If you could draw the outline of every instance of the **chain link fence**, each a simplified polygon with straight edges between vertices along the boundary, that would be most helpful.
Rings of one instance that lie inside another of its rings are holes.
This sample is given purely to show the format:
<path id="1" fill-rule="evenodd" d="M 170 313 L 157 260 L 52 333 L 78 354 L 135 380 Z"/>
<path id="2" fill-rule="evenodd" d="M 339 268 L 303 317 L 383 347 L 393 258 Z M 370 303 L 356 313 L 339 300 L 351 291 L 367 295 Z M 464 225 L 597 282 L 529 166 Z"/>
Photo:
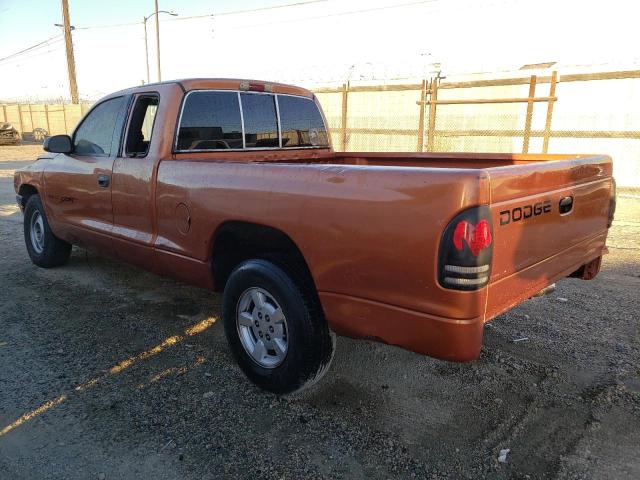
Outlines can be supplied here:
<path id="1" fill-rule="evenodd" d="M 640 104 L 640 70 L 533 76 L 456 82 L 438 78 L 430 78 L 407 84 L 359 85 L 346 83 L 339 86 L 313 89 L 324 108 L 335 150 L 340 151 L 398 151 L 540 153 L 606 153 L 614 158 L 614 172 L 620 186 L 640 188 L 640 110 L 634 107 Z M 24 104 L 2 105 L 0 109 L 0 122 L 11 122 L 26 140 L 35 139 L 44 134 L 70 133 L 89 107 L 89 103 L 77 105 L 65 104 Z"/>
<path id="2" fill-rule="evenodd" d="M 315 90 L 327 116 L 335 149 L 347 151 L 398 151 L 538 153 L 604 153 L 614 157 L 616 177 L 620 186 L 640 188 L 640 110 L 633 107 L 640 104 L 640 70 L 537 76 L 455 82 L 435 78 L 425 79 L 421 83 L 392 85 L 351 85 L 346 83 L 338 87 L 320 88 Z"/>

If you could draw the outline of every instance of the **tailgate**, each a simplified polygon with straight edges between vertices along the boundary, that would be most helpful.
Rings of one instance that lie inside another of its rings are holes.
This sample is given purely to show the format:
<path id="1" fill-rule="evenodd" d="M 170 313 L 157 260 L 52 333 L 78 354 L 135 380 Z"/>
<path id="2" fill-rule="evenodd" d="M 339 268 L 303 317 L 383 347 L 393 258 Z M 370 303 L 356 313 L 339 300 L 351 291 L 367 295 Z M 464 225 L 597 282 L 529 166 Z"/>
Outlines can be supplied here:
<path id="1" fill-rule="evenodd" d="M 486 318 L 491 318 L 517 304 L 548 285 L 572 273 L 582 265 L 602 255 L 605 248 L 612 184 L 612 160 L 605 156 L 591 156 L 566 160 L 531 162 L 489 169 L 494 242 L 492 272 L 489 285 Z"/>

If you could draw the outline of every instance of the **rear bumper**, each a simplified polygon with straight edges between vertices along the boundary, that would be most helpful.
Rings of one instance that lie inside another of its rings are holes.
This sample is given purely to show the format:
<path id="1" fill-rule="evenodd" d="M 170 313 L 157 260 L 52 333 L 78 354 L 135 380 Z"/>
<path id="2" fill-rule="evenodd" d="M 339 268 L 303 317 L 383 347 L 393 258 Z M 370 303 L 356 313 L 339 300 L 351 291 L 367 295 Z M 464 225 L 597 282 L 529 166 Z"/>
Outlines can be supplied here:
<path id="1" fill-rule="evenodd" d="M 445 360 L 463 362 L 477 359 L 481 349 L 484 323 L 482 318 L 460 320 L 446 319 L 403 308 L 336 293 L 318 292 L 329 326 L 338 334 L 350 337 L 374 339 L 422 354 Z"/>
<path id="2" fill-rule="evenodd" d="M 591 238 L 587 239 L 544 260 L 528 267 L 512 275 L 490 283 L 488 287 L 488 299 L 486 311 L 486 322 L 491 319 L 516 306 L 526 300 L 545 287 L 571 275 L 585 265 L 589 264 L 606 253 L 606 243 L 607 231 L 604 231 Z M 589 277 L 593 279 L 597 271 Z"/>

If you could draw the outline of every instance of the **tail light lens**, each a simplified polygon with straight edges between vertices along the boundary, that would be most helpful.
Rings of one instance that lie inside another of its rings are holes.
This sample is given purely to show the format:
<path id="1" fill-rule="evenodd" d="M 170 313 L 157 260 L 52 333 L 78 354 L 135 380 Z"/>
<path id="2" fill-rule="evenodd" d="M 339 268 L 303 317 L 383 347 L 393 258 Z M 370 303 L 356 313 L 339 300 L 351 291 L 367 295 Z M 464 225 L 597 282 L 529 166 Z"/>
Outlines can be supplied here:
<path id="1" fill-rule="evenodd" d="M 477 290 L 486 286 L 490 278 L 493 247 L 493 231 L 490 210 L 485 205 L 466 210 L 459 214 L 448 224 L 443 233 L 439 250 L 439 283 L 443 288 L 459 290 Z"/>
<path id="2" fill-rule="evenodd" d="M 611 181 L 612 179 L 611 192 L 609 210 L 608 224 L 607 226 L 609 229 L 612 225 L 614 218 L 616 208 L 617 194 L 617 188 L 615 179 L 612 176 Z"/>

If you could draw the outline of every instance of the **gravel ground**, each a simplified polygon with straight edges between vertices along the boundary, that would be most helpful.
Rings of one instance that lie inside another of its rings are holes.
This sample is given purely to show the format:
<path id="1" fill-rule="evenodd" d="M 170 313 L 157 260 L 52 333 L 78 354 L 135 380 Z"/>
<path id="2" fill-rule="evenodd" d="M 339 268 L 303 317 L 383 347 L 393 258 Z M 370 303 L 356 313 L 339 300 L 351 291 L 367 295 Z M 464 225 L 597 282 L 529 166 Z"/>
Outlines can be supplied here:
<path id="1" fill-rule="evenodd" d="M 443 362 L 372 342 L 339 338 L 333 366 L 323 381 L 300 396 L 279 397 L 259 391 L 246 381 L 232 359 L 224 339 L 218 295 L 163 279 L 75 247 L 68 266 L 47 271 L 31 265 L 22 242 L 22 214 L 14 208 L 11 173 L 37 152 L 37 148 L 0 147 L 0 479 L 72 479 L 347 478 L 640 478 L 640 379 L 638 329 L 640 298 L 640 199 L 621 196 L 602 272 L 594 281 L 564 280 L 553 295 L 530 301 L 487 325 L 481 359 L 468 365 Z M 505 464 L 497 461 L 502 449 L 509 449 Z"/>

